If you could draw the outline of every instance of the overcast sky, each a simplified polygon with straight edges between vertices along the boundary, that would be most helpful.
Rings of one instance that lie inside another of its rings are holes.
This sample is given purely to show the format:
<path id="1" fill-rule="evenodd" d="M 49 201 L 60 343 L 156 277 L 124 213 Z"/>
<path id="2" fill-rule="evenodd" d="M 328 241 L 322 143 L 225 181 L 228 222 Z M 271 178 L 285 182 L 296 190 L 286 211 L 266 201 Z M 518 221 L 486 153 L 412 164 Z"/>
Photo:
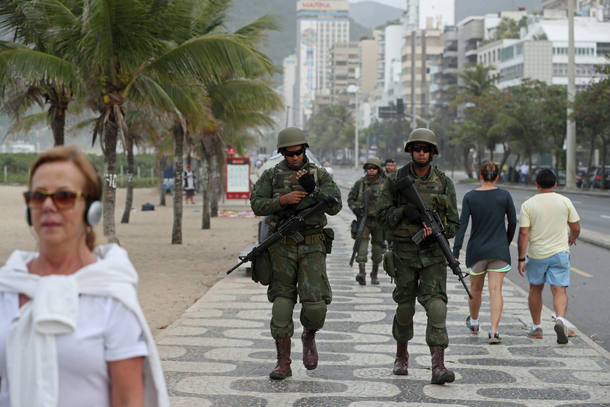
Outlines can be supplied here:
<path id="1" fill-rule="evenodd" d="M 398 8 L 405 9 L 406 7 L 406 0 L 374 0 L 374 1 Z M 350 3 L 356 3 L 364 1 L 371 1 L 369 0 L 350 0 Z"/>

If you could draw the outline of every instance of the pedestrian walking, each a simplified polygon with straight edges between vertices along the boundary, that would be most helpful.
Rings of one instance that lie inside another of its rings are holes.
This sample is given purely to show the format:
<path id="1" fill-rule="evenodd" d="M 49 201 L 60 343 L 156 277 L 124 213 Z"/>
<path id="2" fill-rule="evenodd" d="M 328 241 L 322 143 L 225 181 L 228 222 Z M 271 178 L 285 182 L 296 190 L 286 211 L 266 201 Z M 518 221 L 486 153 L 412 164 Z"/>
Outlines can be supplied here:
<path id="1" fill-rule="evenodd" d="M 303 346 L 303 363 L 307 370 L 316 369 L 318 362 L 318 354 L 315 341 L 315 333 L 323 327 L 328 306 L 332 299 L 331 287 L 326 272 L 326 255 L 330 250 L 333 235 L 331 229 L 325 228 L 327 221 L 324 212 L 308 216 L 306 229 L 302 231 L 303 241 L 298 241 L 289 237 L 281 240 L 270 247 L 272 277 L 267 292 L 268 300 L 273 303 L 270 327 L 277 351 L 277 365 L 270 375 L 270 379 L 281 380 L 292 375 L 290 364 L 291 341 L 294 331 L 292 314 L 297 297 L 302 306 L 300 320 L 303 326 L 302 342 Z M 302 130 L 290 126 L 279 133 L 277 147 L 284 159 L 273 168 L 267 169 L 255 184 L 250 202 L 255 215 L 266 216 L 270 233 L 274 232 L 277 225 L 283 220 L 302 210 L 312 206 L 329 196 L 336 199 L 336 203 L 325 210 L 328 215 L 336 215 L 341 209 L 341 199 L 340 190 L 326 171 L 309 161 L 305 153 L 309 146 Z"/>
<path id="2" fill-rule="evenodd" d="M 454 257 L 458 259 L 470 218 L 472 218 L 472 226 L 466 252 L 466 262 L 467 270 L 470 275 L 470 290 L 473 298 L 469 300 L 469 315 L 466 319 L 466 324 L 472 334 L 479 334 L 479 315 L 482 299 L 482 292 L 487 274 L 490 302 L 491 326 L 488 336 L 488 344 L 497 344 L 502 342 L 498 329 L 503 306 L 502 286 L 504 277 L 511 269 L 511 260 L 509 246 L 513 239 L 516 228 L 516 212 L 510 192 L 496 187 L 499 171 L 498 166 L 492 162 L 486 162 L 480 169 L 479 175 L 481 186 L 465 194 L 462 203 L 462 210 L 460 218 L 460 227 L 454 240 L 453 253 Z"/>
<path id="3" fill-rule="evenodd" d="M 551 169 L 543 169 L 538 172 L 536 179 L 537 194 L 524 202 L 521 207 L 519 225 L 518 249 L 519 272 L 521 276 L 527 276 L 530 286 L 528 301 L 533 324 L 528 336 L 535 338 L 543 338 L 543 333 L 541 325 L 542 293 L 545 283 L 549 284 L 553 298 L 554 310 L 556 315 L 555 330 L 558 344 L 568 344 L 568 332 L 566 316 L 568 302 L 567 288 L 570 284 L 570 257 L 569 246 L 574 245 L 580 233 L 579 216 L 573 204 L 569 198 L 554 192 L 557 185 L 557 178 Z"/>
<path id="4" fill-rule="evenodd" d="M 94 227 L 102 215 L 101 182 L 93 166 L 84 155 L 73 146 L 58 146 L 38 156 L 30 170 L 28 189 L 24 194 L 26 206 L 26 221 L 37 237 L 38 252 L 15 251 L 0 270 L 0 406 L 54 406 L 70 407 L 93 406 L 169 406 L 164 378 L 154 341 L 139 304 L 136 292 L 138 276 L 125 251 L 115 244 L 96 246 Z"/>
<path id="5" fill-rule="evenodd" d="M 195 186 L 195 176 L 191 168 L 191 164 L 187 164 L 183 175 L 184 181 L 185 203 L 189 203 L 194 204 Z"/>
<path id="6" fill-rule="evenodd" d="M 528 163 L 522 163 L 522 165 L 520 167 L 520 183 L 527 184 L 528 184 L 529 177 L 528 179 L 529 170 L 529 166 L 526 164 Z"/>
<path id="7" fill-rule="evenodd" d="M 382 174 L 382 163 L 377 157 L 370 157 L 366 162 L 363 167 L 366 173 L 364 176 L 355 182 L 350 191 L 348 197 L 348 206 L 356 216 L 355 226 L 359 224 L 363 218 L 365 210 L 367 214 L 360 238 L 360 242 L 357 248 L 357 255 L 356 259 L 359 269 L 356 279 L 360 285 L 366 285 L 366 272 L 365 268 L 367 260 L 369 241 L 371 244 L 371 254 L 372 268 L 370 276 L 372 285 L 379 285 L 378 274 L 379 265 L 382 260 L 382 249 L 384 242 L 384 229 L 378 220 L 378 209 L 377 205 L 385 178 Z M 352 238 L 356 239 L 358 237 L 354 232 Z"/>
<path id="8" fill-rule="evenodd" d="M 437 241 L 432 239 L 427 239 L 432 233 L 431 229 L 424 224 L 420 214 L 412 202 L 400 190 L 398 181 L 406 176 L 411 177 L 416 188 L 427 207 L 437 212 L 444 226 L 447 238 L 452 238 L 458 229 L 459 223 L 454 185 L 450 179 L 432 163 L 434 155 L 438 154 L 437 139 L 433 131 L 423 128 L 417 128 L 410 133 L 404 150 L 411 155 L 412 161 L 390 176 L 384 185 L 379 204 L 380 219 L 391 232 L 391 250 L 386 253 L 384 259 L 384 266 L 388 272 L 394 275 L 395 286 L 392 297 L 397 304 L 392 331 L 397 344 L 396 356 L 393 371 L 397 375 L 408 375 L 408 343 L 414 336 L 413 320 L 416 300 L 425 308 L 427 317 L 426 342 L 430 349 L 432 364 L 432 384 L 441 384 L 454 381 L 455 377 L 453 372 L 444 366 L 444 351 L 449 342 L 446 326 L 447 302 L 446 286 L 447 262 Z M 412 239 L 420 230 L 425 227 L 424 239 L 418 246 Z"/>

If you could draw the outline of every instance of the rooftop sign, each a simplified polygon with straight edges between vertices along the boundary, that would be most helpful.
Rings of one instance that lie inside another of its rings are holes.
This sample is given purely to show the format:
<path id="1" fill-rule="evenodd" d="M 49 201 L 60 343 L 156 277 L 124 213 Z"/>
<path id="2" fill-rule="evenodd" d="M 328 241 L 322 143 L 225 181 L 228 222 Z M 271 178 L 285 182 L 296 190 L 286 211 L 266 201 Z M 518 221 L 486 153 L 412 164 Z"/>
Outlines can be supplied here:
<path id="1" fill-rule="evenodd" d="M 349 11 L 349 4 L 348 0 L 299 0 L 297 4 L 297 11 Z"/>

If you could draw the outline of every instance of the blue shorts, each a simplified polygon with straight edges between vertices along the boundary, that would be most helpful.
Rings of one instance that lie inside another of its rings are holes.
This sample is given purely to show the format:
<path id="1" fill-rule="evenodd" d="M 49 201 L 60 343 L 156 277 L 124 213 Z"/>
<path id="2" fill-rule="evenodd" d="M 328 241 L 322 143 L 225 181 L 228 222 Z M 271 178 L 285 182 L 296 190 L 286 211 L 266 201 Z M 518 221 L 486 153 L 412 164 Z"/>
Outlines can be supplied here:
<path id="1" fill-rule="evenodd" d="M 570 285 L 570 255 L 569 251 L 561 251 L 552 256 L 542 259 L 527 258 L 525 266 L 526 274 L 529 282 L 534 285 L 538 285 L 546 283 L 555 286 L 564 286 L 566 287 Z"/>

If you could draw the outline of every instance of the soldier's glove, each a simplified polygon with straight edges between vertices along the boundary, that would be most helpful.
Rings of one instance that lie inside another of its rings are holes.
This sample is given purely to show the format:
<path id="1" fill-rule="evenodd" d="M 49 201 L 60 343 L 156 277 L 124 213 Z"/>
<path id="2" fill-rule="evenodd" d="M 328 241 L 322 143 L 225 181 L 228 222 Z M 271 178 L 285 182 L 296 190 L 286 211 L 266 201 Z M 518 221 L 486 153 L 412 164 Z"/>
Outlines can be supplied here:
<path id="1" fill-rule="evenodd" d="M 307 173 L 303 175 L 298 179 L 299 184 L 304 188 L 307 193 L 311 193 L 315 190 L 316 186 L 315 179 L 312 173 Z"/>
<path id="2" fill-rule="evenodd" d="M 403 211 L 403 214 L 410 224 L 419 225 L 421 225 L 423 220 L 418 210 L 415 208 L 411 206 L 406 205 L 402 207 Z"/>

